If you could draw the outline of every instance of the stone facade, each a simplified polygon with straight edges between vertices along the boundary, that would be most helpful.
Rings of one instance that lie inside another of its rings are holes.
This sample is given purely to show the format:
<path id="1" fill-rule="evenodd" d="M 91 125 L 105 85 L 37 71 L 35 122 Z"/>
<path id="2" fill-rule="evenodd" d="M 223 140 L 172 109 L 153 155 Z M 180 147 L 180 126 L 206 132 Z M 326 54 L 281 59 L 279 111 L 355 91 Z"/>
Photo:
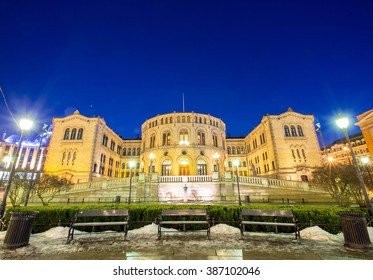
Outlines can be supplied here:
<path id="1" fill-rule="evenodd" d="M 260 176 L 264 176 L 289 180 L 303 180 L 307 181 L 310 177 L 313 167 L 320 166 L 321 160 L 321 156 L 320 149 L 314 125 L 314 119 L 313 115 L 304 115 L 294 112 L 290 107 L 285 113 L 278 115 L 267 115 L 263 117 L 261 123 L 243 139 L 238 139 L 228 140 L 228 155 L 229 159 L 228 166 L 232 166 L 232 160 L 236 158 L 241 161 L 246 158 L 239 170 L 239 175 Z"/>
<path id="2" fill-rule="evenodd" d="M 135 176 L 140 174 L 144 176 L 156 173 L 160 176 L 207 175 L 224 176 L 226 172 L 231 173 L 236 171 L 233 161 L 238 160 L 237 172 L 242 176 L 264 176 L 282 179 L 297 180 L 308 180 L 312 167 L 321 165 L 321 154 L 314 126 L 314 119 L 312 115 L 304 115 L 294 112 L 289 108 L 285 113 L 278 115 L 268 115 L 263 117 L 261 123 L 250 133 L 245 137 L 226 137 L 226 125 L 222 120 L 211 115 L 192 112 L 175 112 L 156 116 L 144 122 L 142 126 L 142 139 L 123 139 L 107 126 L 103 118 L 97 117 L 87 117 L 80 115 L 78 111 L 69 117 L 53 119 L 53 134 L 51 138 L 47 160 L 45 164 L 45 172 L 65 177 L 73 182 L 83 182 L 105 178 L 123 178 L 130 177 L 132 171 Z M 133 162 L 134 166 L 129 165 Z"/>

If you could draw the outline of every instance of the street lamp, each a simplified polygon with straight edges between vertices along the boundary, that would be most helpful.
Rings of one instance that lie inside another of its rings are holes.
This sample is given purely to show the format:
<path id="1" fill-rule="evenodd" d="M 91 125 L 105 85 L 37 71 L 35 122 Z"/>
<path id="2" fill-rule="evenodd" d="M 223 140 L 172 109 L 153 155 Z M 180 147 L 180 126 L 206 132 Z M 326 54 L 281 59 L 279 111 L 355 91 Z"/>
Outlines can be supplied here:
<path id="1" fill-rule="evenodd" d="M 19 156 L 23 139 L 26 132 L 32 128 L 33 122 L 30 120 L 25 119 L 21 119 L 19 123 L 19 127 L 21 131 L 21 134 L 19 142 L 16 149 L 16 156 L 14 161 L 13 161 L 7 184 L 4 192 L 2 201 L 0 205 L 0 221 L 1 219 L 0 225 L 0 229 L 2 229 L 6 205 L 7 198 L 11 185 L 12 181 L 15 171 L 15 169 Z"/>
<path id="2" fill-rule="evenodd" d="M 371 176 L 370 167 L 368 166 L 370 161 L 370 158 L 366 156 L 364 156 L 360 158 L 362 163 L 365 165 L 369 178 L 370 182 L 370 186 L 373 187 L 373 181 Z"/>
<path id="3" fill-rule="evenodd" d="M 129 195 L 128 204 L 131 204 L 131 199 L 132 183 L 132 168 L 135 167 L 136 163 L 137 162 L 131 161 L 129 162 L 130 172 L 130 182 Z"/>
<path id="4" fill-rule="evenodd" d="M 239 180 L 238 171 L 238 167 L 240 163 L 239 160 L 238 161 L 237 159 L 233 161 L 233 164 L 236 168 L 237 185 L 238 191 L 238 197 L 240 207 L 242 205 L 241 198 L 240 189 Z"/>
<path id="5" fill-rule="evenodd" d="M 153 171 L 153 160 L 157 157 L 152 153 L 150 153 L 149 158 L 150 162 L 149 167 L 149 177 Z"/>
<path id="6" fill-rule="evenodd" d="M 350 139 L 348 135 L 347 128 L 349 124 L 349 122 L 348 118 L 344 117 L 340 117 L 340 118 L 336 120 L 337 126 L 343 130 L 344 134 L 349 146 L 351 155 L 353 160 L 353 164 L 360 183 L 361 188 L 367 205 L 367 207 L 371 216 L 373 216 L 373 206 L 369 198 L 366 187 L 364 183 L 363 179 L 357 160 L 351 144 Z"/>

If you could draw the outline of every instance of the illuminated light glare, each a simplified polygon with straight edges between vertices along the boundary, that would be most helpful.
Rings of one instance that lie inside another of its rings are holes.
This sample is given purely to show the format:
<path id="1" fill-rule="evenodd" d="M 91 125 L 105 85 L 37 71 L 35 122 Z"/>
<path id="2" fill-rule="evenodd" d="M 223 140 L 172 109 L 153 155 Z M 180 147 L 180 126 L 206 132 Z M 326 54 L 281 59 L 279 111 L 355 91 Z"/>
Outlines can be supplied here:
<path id="1" fill-rule="evenodd" d="M 367 157 L 361 157 L 361 162 L 364 164 L 368 164 L 370 161 L 371 160 Z"/>
<path id="2" fill-rule="evenodd" d="M 9 156 L 5 156 L 3 159 L 3 162 L 6 163 L 10 163 L 12 160 L 13 159 Z"/>
<path id="3" fill-rule="evenodd" d="M 129 163 L 129 167 L 131 168 L 135 167 L 136 163 L 137 162 L 131 161 Z"/>
<path id="4" fill-rule="evenodd" d="M 333 162 L 334 160 L 334 158 L 330 156 L 329 155 L 328 160 L 329 162 Z"/>
<path id="5" fill-rule="evenodd" d="M 21 119 L 19 122 L 20 129 L 23 131 L 27 131 L 30 130 L 33 125 L 33 121 L 26 119 Z"/>
<path id="6" fill-rule="evenodd" d="M 214 159 L 216 160 L 220 158 L 220 155 L 216 152 L 213 156 Z"/>
<path id="7" fill-rule="evenodd" d="M 237 159 L 233 161 L 233 165 L 236 167 L 240 166 L 239 165 L 239 159 L 238 161 Z"/>
<path id="8" fill-rule="evenodd" d="M 153 160 L 154 158 L 155 160 L 155 156 L 152 152 L 149 156 L 149 159 Z"/>
<path id="9" fill-rule="evenodd" d="M 349 122 L 348 118 L 344 117 L 337 119 L 336 122 L 337 126 L 342 129 L 346 129 L 348 127 L 349 123 Z"/>

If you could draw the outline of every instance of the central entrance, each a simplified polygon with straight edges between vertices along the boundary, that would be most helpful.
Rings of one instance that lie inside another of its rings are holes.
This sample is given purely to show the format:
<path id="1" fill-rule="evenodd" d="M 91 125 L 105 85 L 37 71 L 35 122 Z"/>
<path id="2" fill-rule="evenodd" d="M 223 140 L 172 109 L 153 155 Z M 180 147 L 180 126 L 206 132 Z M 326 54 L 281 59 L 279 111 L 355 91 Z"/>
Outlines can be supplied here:
<path id="1" fill-rule="evenodd" d="M 182 159 L 179 164 L 179 176 L 189 176 L 190 174 L 190 164 L 188 160 L 184 159 Z"/>

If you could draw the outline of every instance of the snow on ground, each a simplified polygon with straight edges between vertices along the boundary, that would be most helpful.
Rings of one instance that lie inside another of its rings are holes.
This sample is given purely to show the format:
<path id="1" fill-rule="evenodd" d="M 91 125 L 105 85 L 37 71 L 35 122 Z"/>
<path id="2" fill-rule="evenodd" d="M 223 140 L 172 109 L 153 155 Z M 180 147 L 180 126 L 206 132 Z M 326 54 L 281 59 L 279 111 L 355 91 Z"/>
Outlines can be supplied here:
<path id="1" fill-rule="evenodd" d="M 295 235 L 283 233 L 277 234 L 273 233 L 251 232 L 245 233 L 245 240 L 240 240 L 240 232 L 238 228 L 223 224 L 214 225 L 211 229 L 212 241 L 206 240 L 206 231 L 199 231 L 179 232 L 173 229 L 162 229 L 162 240 L 157 240 L 158 226 L 154 223 L 128 232 L 128 242 L 123 242 L 123 233 L 114 232 L 96 233 L 86 233 L 75 230 L 75 238 L 70 244 L 66 244 L 69 227 L 55 227 L 45 232 L 31 235 L 30 240 L 30 245 L 13 250 L 1 248 L 6 232 L 0 232 L 0 259 L 38 259 L 42 256 L 45 260 L 49 256 L 56 258 L 56 256 L 66 254 L 102 254 L 104 260 L 108 252 L 125 252 L 151 250 L 162 252 L 170 249 L 188 252 L 204 252 L 212 249 L 245 250 L 251 252 L 261 252 L 265 254 L 282 254 L 299 255 L 307 253 L 321 255 L 325 258 L 329 256 L 337 256 L 342 259 L 346 256 L 354 258 L 373 259 L 373 252 L 367 253 L 344 248 L 343 233 L 335 235 L 329 233 L 316 226 L 307 228 L 301 231 L 301 242 L 294 242 Z M 373 240 L 373 228 L 367 228 L 372 242 Z"/>

